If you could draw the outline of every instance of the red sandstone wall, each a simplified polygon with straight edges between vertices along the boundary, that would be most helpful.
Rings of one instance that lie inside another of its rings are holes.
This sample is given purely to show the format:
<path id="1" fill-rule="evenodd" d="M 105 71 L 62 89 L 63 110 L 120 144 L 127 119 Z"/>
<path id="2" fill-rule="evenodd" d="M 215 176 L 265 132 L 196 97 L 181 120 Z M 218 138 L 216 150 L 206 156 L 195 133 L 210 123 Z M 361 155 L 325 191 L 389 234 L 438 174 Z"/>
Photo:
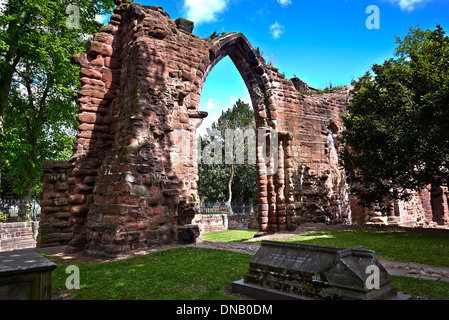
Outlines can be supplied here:
<path id="1" fill-rule="evenodd" d="M 279 74 L 273 76 L 276 80 L 275 96 L 277 111 L 278 129 L 292 132 L 292 139 L 289 143 L 289 150 L 291 157 L 288 161 L 288 173 L 289 185 L 293 186 L 290 191 L 288 201 L 289 215 L 294 226 L 295 222 L 323 222 L 332 224 L 341 223 L 350 223 L 350 209 L 344 172 L 338 167 L 338 144 L 333 147 L 328 144 L 330 126 L 336 132 L 333 138 L 335 142 L 340 131 L 344 130 L 341 117 L 345 110 L 345 105 L 349 99 L 349 91 L 342 91 L 337 93 L 321 95 L 316 94 L 304 95 L 295 89 L 291 80 L 282 78 Z"/>
<path id="2" fill-rule="evenodd" d="M 37 226 L 38 222 L 33 221 L 31 222 L 0 223 L 0 252 L 3 252 L 19 250 L 35 248 L 36 246 Z"/>
<path id="3" fill-rule="evenodd" d="M 336 168 L 332 154 L 326 154 L 327 128 L 332 122 L 340 126 L 339 119 L 347 94 L 305 97 L 294 86 L 291 80 L 285 78 L 258 58 L 254 50 L 243 35 L 234 33 L 209 41 L 178 28 L 175 22 L 158 7 L 125 4 L 117 8 L 109 23 L 94 36 L 87 49 L 87 53 L 75 56 L 72 61 L 79 65 L 82 88 L 79 94 L 79 134 L 67 178 L 68 205 L 72 230 L 71 250 L 87 250 L 93 253 L 116 255 L 140 247 L 180 240 L 178 234 L 185 234 L 184 226 L 189 225 L 197 211 L 199 198 L 196 193 L 197 169 L 194 151 L 184 155 L 182 141 L 175 136 L 181 129 L 191 142 L 191 150 L 195 150 L 195 128 L 200 124 L 204 114 L 198 110 L 202 87 L 211 69 L 227 54 L 233 60 L 247 86 L 252 99 L 258 126 L 268 126 L 279 131 L 279 168 L 275 174 L 269 174 L 270 165 L 258 162 L 259 226 L 261 231 L 294 230 L 299 221 L 320 221 L 330 223 L 349 222 L 343 174 Z M 253 90 L 265 91 L 267 99 L 263 100 Z"/>
<path id="4" fill-rule="evenodd" d="M 158 7 L 142 6 L 136 3 L 130 6 L 124 2 L 116 8 L 109 24 L 95 34 L 85 53 L 74 57 L 73 62 L 79 65 L 82 88 L 79 94 L 79 131 L 77 143 L 67 173 L 66 194 L 62 197 L 66 203 L 57 209 L 52 173 L 44 177 L 43 209 L 46 213 L 43 224 L 53 234 L 71 234 L 69 250 L 86 250 L 90 254 L 118 255 L 137 248 L 179 241 L 193 241 L 199 234 L 199 228 L 191 225 L 199 205 L 196 182 L 198 177 L 195 130 L 206 114 L 198 109 L 203 85 L 210 71 L 227 54 L 237 67 L 250 93 L 258 127 L 276 129 L 278 136 L 278 170 L 270 174 L 273 163 L 265 164 L 261 161 L 264 149 L 257 147 L 258 193 L 258 225 L 261 232 L 293 230 L 302 222 L 351 223 L 351 209 L 344 173 L 338 166 L 338 134 L 344 130 L 341 117 L 350 98 L 348 90 L 323 95 L 305 95 L 297 89 L 291 79 L 287 79 L 275 68 L 264 64 L 243 34 L 233 33 L 211 40 L 200 38 L 182 28 Z M 55 232 L 56 218 L 70 220 L 70 228 Z M 266 93 L 263 100 L 253 90 Z"/>
<path id="5" fill-rule="evenodd" d="M 73 234 L 71 219 L 70 206 L 68 200 L 69 196 L 67 182 L 67 173 L 71 166 L 70 162 L 58 161 L 46 161 L 43 165 L 43 174 L 41 181 L 43 186 L 40 196 L 41 216 L 41 220 L 39 224 L 39 235 L 37 241 L 37 247 L 46 247 L 67 245 L 72 240 Z"/>

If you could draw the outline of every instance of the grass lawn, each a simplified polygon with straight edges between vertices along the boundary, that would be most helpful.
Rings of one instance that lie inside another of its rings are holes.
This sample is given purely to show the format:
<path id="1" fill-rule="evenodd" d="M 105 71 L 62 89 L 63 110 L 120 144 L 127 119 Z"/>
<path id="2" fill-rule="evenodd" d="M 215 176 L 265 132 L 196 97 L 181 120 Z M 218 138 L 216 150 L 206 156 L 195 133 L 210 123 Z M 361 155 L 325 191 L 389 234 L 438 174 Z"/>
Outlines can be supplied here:
<path id="1" fill-rule="evenodd" d="M 53 289 L 63 293 L 68 293 L 70 297 L 79 300 L 236 300 L 236 297 L 224 293 L 225 288 L 229 288 L 233 281 L 242 279 L 247 270 L 252 255 L 222 250 L 193 248 L 178 248 L 135 257 L 125 260 L 97 264 L 74 261 L 63 261 L 50 255 L 44 255 L 59 264 L 53 275 Z M 418 299 L 426 299 L 449 300 L 449 283 L 418 279 L 399 276 L 390 276 L 392 283 L 400 292 L 409 294 Z M 69 264 L 74 264 L 79 267 L 81 288 L 77 290 L 67 290 L 64 285 L 68 275 L 65 271 Z"/>
<path id="2" fill-rule="evenodd" d="M 405 262 L 412 262 L 440 266 L 449 266 L 449 237 L 438 235 L 421 235 L 414 233 L 410 233 L 394 231 L 390 232 L 386 231 L 369 231 L 346 230 L 342 231 L 331 231 L 303 234 L 287 238 L 277 239 L 272 240 L 291 242 L 296 242 L 326 246 L 343 247 L 347 248 L 359 246 L 363 246 L 367 249 L 376 251 L 376 256 L 381 259 Z M 227 242 L 242 242 L 253 238 L 257 231 L 255 230 L 228 230 L 201 235 L 205 240 Z M 253 244 L 260 244 L 260 242 L 250 242 Z"/>
<path id="3" fill-rule="evenodd" d="M 224 288 L 230 287 L 233 281 L 242 279 L 247 270 L 251 256 L 246 254 L 220 250 L 195 248 L 179 248 L 152 253 L 142 256 L 138 256 L 128 259 L 97 264 L 74 261 L 63 262 L 59 259 L 44 253 L 47 258 L 56 262 L 58 266 L 53 273 L 53 280 L 52 289 L 69 294 L 72 298 L 80 300 L 226 300 L 238 298 L 224 293 Z M 80 273 L 80 290 L 66 290 L 65 282 L 69 274 L 65 273 L 66 267 L 71 264 L 78 266 Z"/>
<path id="4" fill-rule="evenodd" d="M 254 236 L 258 231 L 256 230 L 228 230 L 224 231 L 214 232 L 203 234 L 200 236 L 205 240 L 219 242 L 242 242 L 253 238 Z"/>
<path id="5" fill-rule="evenodd" d="M 152 253 L 128 259 L 97 264 L 74 261 L 65 261 L 49 254 L 44 254 L 47 258 L 56 262 L 59 266 L 53 273 L 53 290 L 68 293 L 73 299 L 106 300 L 233 300 L 238 298 L 224 293 L 224 289 L 230 287 L 233 281 L 242 279 L 248 268 L 252 255 L 222 250 L 187 247 Z M 300 235 L 282 240 L 329 246 L 350 247 L 362 245 L 368 249 L 375 250 L 378 258 L 399 261 L 422 263 L 449 267 L 449 240 L 445 237 L 439 236 L 419 235 L 411 233 L 395 232 L 359 231 L 332 231 Z M 390 275 L 393 285 L 402 293 L 409 294 L 418 299 L 426 299 L 449 300 L 449 283 Z M 202 235 L 206 239 L 212 241 L 244 241 L 252 238 L 256 230 L 232 230 Z M 77 265 L 80 270 L 81 290 L 67 290 L 64 283 L 69 275 L 64 271 L 69 264 Z"/>
<path id="6" fill-rule="evenodd" d="M 403 276 L 389 275 L 392 285 L 396 287 L 400 293 L 405 293 L 411 295 L 413 299 L 420 300 L 426 299 L 441 300 L 449 300 L 449 283 L 441 281 L 427 280 L 422 279 Z"/>
<path id="7" fill-rule="evenodd" d="M 279 239 L 280 241 L 297 242 L 326 246 L 344 247 L 348 248 L 362 245 L 367 249 L 375 251 L 378 258 L 388 260 L 426 264 L 437 266 L 449 266 L 449 237 L 438 235 L 421 235 L 413 233 L 399 232 L 363 231 L 346 230 L 344 231 L 334 231 L 303 234 L 284 239 Z"/>

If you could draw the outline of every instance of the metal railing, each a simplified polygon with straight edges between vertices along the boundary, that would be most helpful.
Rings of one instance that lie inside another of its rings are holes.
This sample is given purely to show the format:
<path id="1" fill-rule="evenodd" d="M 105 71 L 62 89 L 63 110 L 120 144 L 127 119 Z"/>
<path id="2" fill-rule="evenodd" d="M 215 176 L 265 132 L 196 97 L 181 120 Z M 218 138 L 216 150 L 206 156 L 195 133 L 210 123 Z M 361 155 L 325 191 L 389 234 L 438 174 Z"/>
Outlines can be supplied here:
<path id="1" fill-rule="evenodd" d="M 202 203 L 200 207 L 200 214 L 229 214 L 229 210 L 225 204 L 215 203 L 211 203 Z M 232 210 L 234 215 L 248 215 L 257 213 L 257 205 L 251 204 L 231 204 Z"/>
<path id="2" fill-rule="evenodd" d="M 11 199 L 0 199 L 0 222 L 15 222 L 36 221 L 40 221 L 41 208 L 37 199 Z"/>

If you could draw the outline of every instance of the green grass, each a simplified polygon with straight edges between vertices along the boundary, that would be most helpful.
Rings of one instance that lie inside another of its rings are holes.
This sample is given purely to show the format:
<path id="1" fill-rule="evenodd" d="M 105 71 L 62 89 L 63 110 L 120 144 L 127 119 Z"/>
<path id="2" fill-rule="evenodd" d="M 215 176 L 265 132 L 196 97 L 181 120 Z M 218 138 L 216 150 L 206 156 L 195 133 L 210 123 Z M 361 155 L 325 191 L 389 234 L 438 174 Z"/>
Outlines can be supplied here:
<path id="1" fill-rule="evenodd" d="M 376 256 L 381 259 L 405 262 L 410 262 L 426 264 L 438 266 L 449 266 L 449 237 L 438 235 L 420 235 L 416 233 L 376 231 L 367 231 L 345 230 L 343 231 L 331 231 L 303 234 L 287 238 L 277 239 L 272 240 L 305 243 L 326 246 L 344 247 L 347 248 L 359 246 L 363 246 L 367 249 L 376 251 Z M 209 233 L 202 235 L 203 239 L 211 241 L 226 242 L 242 242 L 253 238 L 257 231 L 255 230 L 229 230 L 217 232 Z M 252 242 L 252 244 L 260 244 L 260 242 Z"/>
<path id="2" fill-rule="evenodd" d="M 227 230 L 225 231 L 213 232 L 204 234 L 201 236 L 204 240 L 220 242 L 242 242 L 253 238 L 254 236 L 258 231 L 256 230 Z"/>
<path id="3" fill-rule="evenodd" d="M 45 253 L 46 257 L 56 262 L 59 266 L 53 273 L 53 289 L 63 293 L 68 293 L 72 298 L 82 300 L 236 300 L 236 297 L 224 293 L 225 288 L 229 288 L 233 281 L 242 279 L 248 268 L 251 255 L 223 250 L 192 248 L 178 248 L 123 260 L 98 264 L 80 262 L 75 260 L 64 261 L 57 257 Z M 449 283 L 438 281 L 425 280 L 399 276 L 390 276 L 393 285 L 402 293 L 410 294 L 417 299 L 430 299 L 445 300 L 449 299 Z M 66 267 L 71 264 L 76 264 L 80 270 L 80 276 L 81 290 L 65 290 L 65 281 L 69 275 L 65 273 Z"/>
<path id="4" fill-rule="evenodd" d="M 53 290 L 69 294 L 73 299 L 106 300 L 219 300 L 237 299 L 225 293 L 224 289 L 230 287 L 233 281 L 242 279 L 248 268 L 251 255 L 229 251 L 186 247 L 157 252 L 124 260 L 96 264 L 70 260 L 66 261 L 48 253 L 43 253 L 46 257 L 58 264 L 58 268 L 53 272 Z M 449 238 L 442 236 L 420 235 L 414 233 L 367 231 L 332 231 L 300 235 L 280 240 L 285 241 L 306 243 L 326 246 L 351 247 L 362 245 L 368 249 L 375 250 L 379 259 L 430 264 L 438 266 L 449 266 Z M 426 299 L 449 300 L 449 283 L 401 276 L 390 275 L 393 284 L 399 292 L 412 295 L 415 299 Z M 251 239 L 257 231 L 253 230 L 231 230 L 202 235 L 206 240 L 235 242 Z M 64 271 L 70 263 L 79 266 L 81 290 L 67 290 L 64 283 L 69 275 Z"/>
<path id="5" fill-rule="evenodd" d="M 435 300 L 449 300 L 449 283 L 441 281 L 427 280 L 422 279 L 403 276 L 399 276 L 389 275 L 392 285 L 397 288 L 398 292 L 405 293 L 412 296 L 413 299 L 420 300 L 426 300 L 430 299 Z"/>
<path id="6" fill-rule="evenodd" d="M 344 231 L 334 231 L 303 234 L 283 239 L 278 239 L 279 241 L 296 242 L 326 246 L 344 247 L 347 248 L 359 246 L 363 246 L 367 249 L 375 251 L 378 258 L 388 260 L 426 264 L 437 266 L 449 266 L 449 237 L 432 235 L 421 235 L 413 233 L 397 232 L 363 231 L 346 230 Z"/>
<path id="7" fill-rule="evenodd" d="M 197 300 L 224 300 L 237 299 L 235 297 L 224 293 L 224 289 L 231 286 L 233 281 L 240 280 L 247 271 L 251 255 L 221 250 L 193 248 L 177 248 L 122 260 L 97 264 L 74 261 L 62 262 L 61 260 L 50 255 L 45 256 L 59 264 L 53 274 L 53 282 L 52 289 L 60 292 L 69 294 L 72 298 L 82 300 Z M 80 290 L 66 290 L 65 282 L 69 274 L 65 273 L 68 264 L 74 264 L 80 268 Z"/>

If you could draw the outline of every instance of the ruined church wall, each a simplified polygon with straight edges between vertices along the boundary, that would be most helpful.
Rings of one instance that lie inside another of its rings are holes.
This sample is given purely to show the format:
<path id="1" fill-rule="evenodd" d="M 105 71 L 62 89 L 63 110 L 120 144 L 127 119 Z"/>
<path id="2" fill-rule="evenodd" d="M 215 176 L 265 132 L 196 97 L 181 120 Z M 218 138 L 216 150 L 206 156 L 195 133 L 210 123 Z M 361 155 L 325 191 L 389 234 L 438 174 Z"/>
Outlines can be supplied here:
<path id="1" fill-rule="evenodd" d="M 118 58 L 121 62 L 121 82 L 117 96 L 112 104 L 112 112 L 117 124 L 111 149 L 107 150 L 96 181 L 93 202 L 88 213 L 86 236 L 88 250 L 113 255 L 124 253 L 137 248 L 163 244 L 182 240 L 178 228 L 189 222 L 187 216 L 193 218 L 194 212 L 197 171 L 191 160 L 191 154 L 182 155 L 183 140 L 192 140 L 194 133 L 191 123 L 191 117 L 197 120 L 199 114 L 191 107 L 197 97 L 188 93 L 195 92 L 200 82 L 193 66 L 201 64 L 201 58 L 207 50 L 199 38 L 177 29 L 175 23 L 160 8 L 134 6 L 121 16 L 121 52 Z M 186 46 L 192 46 L 196 51 L 185 51 Z"/>
<path id="2" fill-rule="evenodd" d="M 192 239 L 196 237 L 195 228 L 189 226 L 198 208 L 197 183 L 198 177 L 195 130 L 206 114 L 198 109 L 203 85 L 213 67 L 227 54 L 234 62 L 248 88 L 259 127 L 270 127 L 279 131 L 278 170 L 273 174 L 267 174 L 267 165 L 258 161 L 258 223 L 261 231 L 293 230 L 302 221 L 337 223 L 347 222 L 349 213 L 345 208 L 345 186 L 340 184 L 343 174 L 334 167 L 326 145 L 328 137 L 328 127 L 332 124 L 341 130 L 339 120 L 347 94 L 316 96 L 305 96 L 295 88 L 292 81 L 280 74 L 277 69 L 263 63 L 243 35 L 234 33 L 212 40 L 203 39 L 183 29 L 160 8 L 126 4 L 117 6 L 109 24 L 95 34 L 85 53 L 73 57 L 73 63 L 80 65 L 80 79 L 82 86 L 79 96 L 79 132 L 74 152 L 67 170 L 67 207 L 72 235 L 69 246 L 70 250 L 86 250 L 94 254 L 117 255 L 141 247 Z M 261 99 L 254 90 L 265 93 L 267 99 Z M 44 192 L 43 199 L 49 196 Z"/>
<path id="3" fill-rule="evenodd" d="M 350 207 L 344 171 L 338 166 L 338 136 L 344 129 L 341 117 L 345 112 L 345 106 L 350 98 L 349 89 L 338 91 L 334 93 L 321 95 L 311 92 L 302 92 L 295 88 L 291 79 L 286 79 L 272 67 L 275 80 L 274 97 L 276 101 L 277 130 L 291 133 L 292 139 L 288 141 L 288 158 L 285 163 L 286 177 L 287 215 L 292 229 L 296 228 L 297 224 L 304 222 L 321 222 L 330 224 L 351 223 Z M 330 140 L 330 128 L 334 132 Z"/>
<path id="4" fill-rule="evenodd" d="M 136 4 L 130 5 L 124 2 L 115 9 L 110 22 L 97 33 L 89 44 L 86 52 L 73 57 L 73 63 L 80 65 L 80 79 L 82 87 L 79 93 L 79 132 L 73 156 L 60 174 L 65 174 L 63 202 L 54 202 L 52 191 L 55 187 L 50 174 L 44 182 L 42 200 L 47 214 L 42 224 L 66 243 L 70 241 L 69 250 L 86 250 L 92 254 L 118 255 L 138 248 L 175 242 L 194 241 L 200 230 L 191 225 L 200 205 L 197 191 L 198 169 L 195 129 L 207 114 L 199 108 L 202 89 L 209 73 L 222 58 L 229 56 L 236 66 L 247 86 L 255 113 L 257 126 L 270 135 L 269 128 L 275 129 L 278 138 L 276 171 L 269 173 L 274 163 L 265 164 L 260 160 L 264 150 L 257 148 L 258 223 L 260 232 L 272 232 L 296 229 L 302 222 L 351 223 L 351 212 L 344 172 L 338 166 L 338 136 L 344 129 L 341 117 L 350 98 L 348 89 L 322 95 L 310 91 L 305 93 L 306 86 L 296 87 L 297 79 L 287 79 L 275 68 L 265 63 L 242 34 L 232 33 L 210 40 L 193 35 L 180 20 L 174 21 L 160 8 Z M 55 224 L 64 222 L 67 229 L 54 229 Z"/>

